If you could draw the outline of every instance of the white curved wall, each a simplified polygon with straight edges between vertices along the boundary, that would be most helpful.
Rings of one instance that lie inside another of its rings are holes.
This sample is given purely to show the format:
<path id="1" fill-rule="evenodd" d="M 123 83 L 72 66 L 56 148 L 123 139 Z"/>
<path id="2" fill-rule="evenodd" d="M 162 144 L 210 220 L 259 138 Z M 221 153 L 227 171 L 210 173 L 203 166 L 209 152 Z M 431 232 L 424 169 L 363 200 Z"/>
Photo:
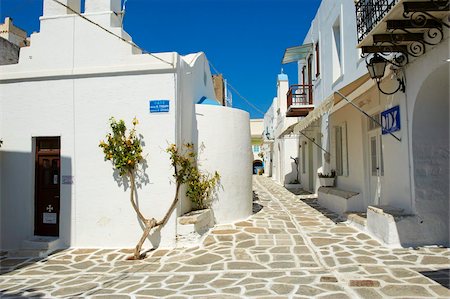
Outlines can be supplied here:
<path id="1" fill-rule="evenodd" d="M 443 65 L 426 79 L 419 92 L 415 103 L 412 128 L 412 144 L 414 164 L 415 198 L 416 210 L 422 221 L 419 229 L 422 236 L 421 240 L 422 244 L 437 244 L 447 246 L 449 245 L 449 159 L 449 91 L 448 87 L 449 77 L 449 70 L 448 65 Z"/>
<path id="2" fill-rule="evenodd" d="M 246 218 L 252 214 L 252 176 L 251 172 L 252 160 L 250 130 L 249 114 L 243 111 L 226 107 L 195 104 L 197 128 L 202 128 L 197 131 L 197 140 L 194 139 L 194 143 L 199 145 L 203 143 L 205 147 L 199 156 L 200 164 L 200 168 L 211 173 L 218 171 L 221 176 L 221 186 L 218 190 L 216 198 L 213 201 L 212 207 L 215 219 L 217 224 L 227 223 Z"/>

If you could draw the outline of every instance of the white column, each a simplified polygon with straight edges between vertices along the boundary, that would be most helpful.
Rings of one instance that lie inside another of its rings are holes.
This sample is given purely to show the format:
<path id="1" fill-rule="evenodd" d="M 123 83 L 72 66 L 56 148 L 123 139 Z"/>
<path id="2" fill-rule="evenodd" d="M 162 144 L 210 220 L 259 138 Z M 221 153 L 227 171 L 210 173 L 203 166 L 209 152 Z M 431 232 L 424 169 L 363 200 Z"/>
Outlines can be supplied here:
<path id="1" fill-rule="evenodd" d="M 87 13 L 100 12 L 109 12 L 111 11 L 116 12 L 120 12 L 121 10 L 121 0 L 86 0 L 85 3 L 85 12 Z"/>

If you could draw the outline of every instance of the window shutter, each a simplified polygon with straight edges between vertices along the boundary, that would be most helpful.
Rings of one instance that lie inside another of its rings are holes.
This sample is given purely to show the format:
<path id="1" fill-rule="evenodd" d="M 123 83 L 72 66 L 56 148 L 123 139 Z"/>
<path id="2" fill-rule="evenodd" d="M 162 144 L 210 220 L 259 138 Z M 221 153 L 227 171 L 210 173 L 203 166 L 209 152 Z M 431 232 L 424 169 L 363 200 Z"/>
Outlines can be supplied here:
<path id="1" fill-rule="evenodd" d="M 347 133 L 347 125 L 345 121 L 341 127 L 342 131 L 342 166 L 343 164 L 342 175 L 345 176 L 349 176 L 348 154 L 348 150 Z"/>
<path id="2" fill-rule="evenodd" d="M 330 151 L 329 149 L 331 157 L 330 160 L 330 165 L 331 169 L 335 169 L 336 171 L 336 128 L 338 127 L 334 126 L 332 126 L 330 132 Z"/>

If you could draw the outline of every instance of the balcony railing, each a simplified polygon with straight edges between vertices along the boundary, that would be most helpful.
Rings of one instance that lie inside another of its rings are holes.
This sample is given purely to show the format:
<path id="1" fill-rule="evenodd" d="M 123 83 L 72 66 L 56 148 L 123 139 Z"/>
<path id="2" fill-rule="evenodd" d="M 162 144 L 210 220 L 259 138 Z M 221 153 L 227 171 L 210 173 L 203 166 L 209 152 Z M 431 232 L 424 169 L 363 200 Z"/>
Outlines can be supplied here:
<path id="1" fill-rule="evenodd" d="M 383 18 L 392 8 L 399 0 L 360 0 L 355 3 L 356 11 L 357 30 L 358 40 L 359 44 L 369 33 Z"/>
<path id="2" fill-rule="evenodd" d="M 312 85 L 300 84 L 302 85 L 291 85 L 291 86 L 287 94 L 287 107 L 294 106 L 311 105 L 313 104 L 312 93 Z"/>
<path id="3" fill-rule="evenodd" d="M 314 109 L 313 102 L 312 89 L 312 85 L 303 84 L 299 85 L 291 85 L 291 86 L 287 94 L 287 108 L 286 117 L 303 117 L 307 115 L 311 111 Z"/>

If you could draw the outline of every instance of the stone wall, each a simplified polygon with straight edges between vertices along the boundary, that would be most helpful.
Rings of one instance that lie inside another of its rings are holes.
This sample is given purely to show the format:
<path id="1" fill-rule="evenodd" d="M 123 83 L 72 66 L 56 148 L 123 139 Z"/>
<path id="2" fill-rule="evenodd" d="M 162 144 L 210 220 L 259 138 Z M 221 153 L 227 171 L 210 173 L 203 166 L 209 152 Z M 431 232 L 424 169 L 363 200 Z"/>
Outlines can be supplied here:
<path id="1" fill-rule="evenodd" d="M 5 65 L 14 64 L 18 63 L 20 47 L 13 44 L 5 39 L 0 37 L 0 65 Z"/>

